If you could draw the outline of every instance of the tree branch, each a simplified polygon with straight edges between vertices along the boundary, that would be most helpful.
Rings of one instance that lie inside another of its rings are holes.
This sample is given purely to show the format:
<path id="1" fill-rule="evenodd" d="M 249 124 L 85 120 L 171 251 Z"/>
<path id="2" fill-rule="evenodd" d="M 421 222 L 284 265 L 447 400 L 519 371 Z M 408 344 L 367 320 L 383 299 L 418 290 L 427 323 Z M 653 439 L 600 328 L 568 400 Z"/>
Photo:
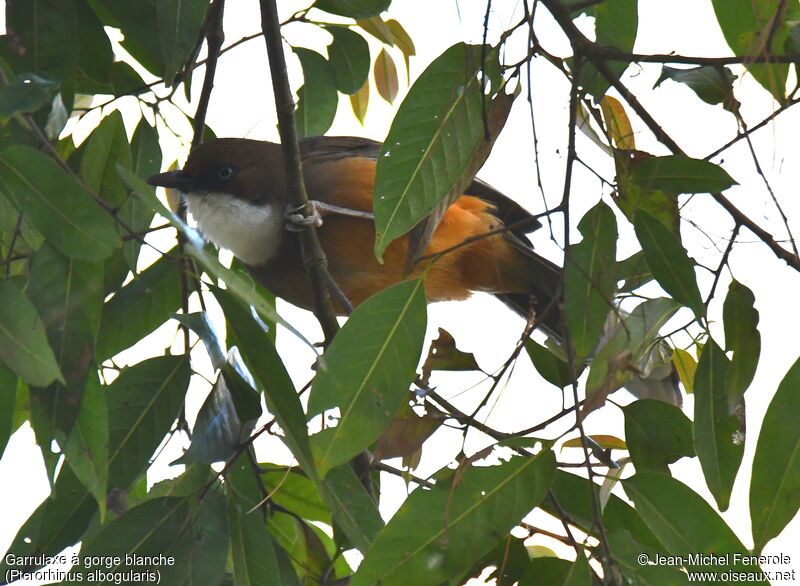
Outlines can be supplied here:
<path id="1" fill-rule="evenodd" d="M 262 25 L 268 54 L 285 167 L 288 193 L 291 203 L 307 217 L 311 214 L 303 177 L 301 159 L 294 117 L 294 103 L 289 83 L 282 43 L 276 0 L 260 0 Z M 318 238 L 315 227 L 310 226 L 301 233 L 301 244 L 302 256 L 312 292 L 314 312 L 322 327 L 325 337 L 325 343 L 329 344 L 339 329 L 327 284 L 327 261 Z"/>
<path id="2" fill-rule="evenodd" d="M 622 96 L 660 142 L 675 154 L 686 155 L 679 145 L 666 133 L 633 93 L 622 83 L 619 77 L 610 68 L 595 44 L 585 37 L 572 21 L 570 14 L 560 0 L 541 0 L 551 13 L 569 39 L 576 55 L 584 55 Z M 796 270 L 800 272 L 800 258 L 779 244 L 772 235 L 741 211 L 721 193 L 710 194 L 718 204 L 726 210 L 736 223 L 745 227 L 755 235 L 779 258 Z"/>

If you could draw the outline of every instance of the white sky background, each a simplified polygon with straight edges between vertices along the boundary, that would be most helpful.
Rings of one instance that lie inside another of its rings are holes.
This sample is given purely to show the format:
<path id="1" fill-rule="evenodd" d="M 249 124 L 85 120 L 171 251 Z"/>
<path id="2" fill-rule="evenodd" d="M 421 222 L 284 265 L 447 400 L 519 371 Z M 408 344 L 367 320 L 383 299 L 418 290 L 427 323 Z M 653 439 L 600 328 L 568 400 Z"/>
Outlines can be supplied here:
<path id="1" fill-rule="evenodd" d="M 761 319 L 762 357 L 754 382 L 747 394 L 747 439 L 744 459 L 725 518 L 745 545 L 752 548 L 748 507 L 750 467 L 761 421 L 776 387 L 799 353 L 795 334 L 800 330 L 800 311 L 796 308 L 800 278 L 760 244 L 738 244 L 730 259 L 735 277 L 753 290 Z M 207 121 L 218 135 L 278 140 L 264 41 L 259 38 L 221 56 Z M 629 70 L 625 81 L 664 128 L 691 156 L 704 157 L 737 134 L 733 116 L 718 106 L 704 105 L 688 88 L 669 81 L 651 92 L 660 69 L 656 66 Z M 709 2 L 640 0 L 640 29 L 635 51 L 700 56 L 729 55 Z M 440 303 L 429 308 L 429 337 L 440 325 L 453 334 L 460 349 L 475 353 L 484 371 L 495 372 L 510 354 L 524 325 L 512 312 L 488 296 L 478 295 L 466 302 Z M 388 15 L 402 22 L 413 38 L 419 55 L 411 61 L 412 81 L 438 55 L 457 41 L 481 42 L 485 2 L 395 2 Z M 541 57 L 533 65 L 533 92 L 542 179 L 548 204 L 558 203 L 562 193 L 566 151 L 569 83 Z M 49 492 L 43 466 L 27 425 L 13 437 L 0 464 L 0 477 L 15 480 L 0 484 L 0 551 L 5 551 L 19 527 Z M 544 208 L 536 184 L 529 113 L 523 92 L 480 177 L 537 213 Z M 543 382 L 523 355 L 509 383 L 480 415 L 494 428 L 512 431 L 540 422 L 561 409 L 561 393 Z M 752 136 L 763 169 L 790 219 L 795 218 L 793 229 L 800 233 L 798 191 L 800 168 L 797 145 L 798 113 L 790 111 Z M 723 165 L 741 185 L 725 192 L 736 205 L 781 239 L 786 235 L 743 141 L 722 155 Z M 365 127 L 359 126 L 344 98 L 331 133 L 383 139 L 396 109 L 381 100 L 373 86 Z M 469 412 L 488 388 L 480 373 L 433 375 L 439 392 Z M 725 212 L 702 194 L 692 199 L 684 217 L 697 218 L 720 247 L 732 226 Z M 750 77 L 741 75 L 734 86 L 746 120 L 753 125 L 774 111 L 775 103 Z M 258 31 L 260 21 L 256 0 L 227 2 L 225 18 L 226 43 Z M 461 448 L 461 434 L 443 428 L 426 447 L 418 474 L 425 476 L 451 461 Z M 576 164 L 571 204 L 574 223 L 607 192 L 592 174 Z M 310 377 L 311 352 L 281 329 L 278 347 L 297 384 L 303 385 Z M 623 418 L 616 406 L 608 405 L 585 420 L 586 432 L 623 435 Z M 716 267 L 719 255 L 707 237 L 684 222 L 683 234 L 690 253 L 701 263 Z M 765 569 L 800 569 L 800 523 L 797 519 L 764 552 L 793 555 L 793 566 Z M 330 37 L 311 26 L 296 24 L 283 30 L 289 43 L 323 51 Z M 577 148 L 582 159 L 610 182 L 614 177 L 613 161 L 580 134 Z M 567 55 L 570 48 L 542 8 L 537 18 L 539 39 L 552 54 Z M 682 460 L 670 467 L 675 475 L 713 503 L 697 460 Z M 383 474 L 381 510 L 387 518 L 400 505 L 405 488 L 402 480 Z M 281 302 L 279 312 L 314 341 L 322 338 L 312 315 Z M 496 2 L 490 23 L 494 34 L 519 19 L 519 4 Z M 132 363 L 164 347 L 174 326 L 165 327 L 125 358 Z M 149 480 L 177 475 L 182 469 L 167 466 L 179 454 L 180 444 L 174 441 L 156 463 Z M 715 339 L 722 343 L 721 306 L 729 279 L 725 272 L 710 312 Z M 276 440 L 257 443 L 260 461 L 285 461 L 289 454 Z M 538 252 L 558 262 L 562 253 L 543 228 L 532 237 Z M 668 154 L 634 118 L 637 148 L 657 154 Z M 636 250 L 630 226 L 620 215 L 620 259 Z M 164 140 L 165 164 L 186 157 L 174 141 Z M 122 100 L 129 135 L 136 119 L 133 99 Z M 191 402 L 196 413 L 209 387 L 198 381 Z M 485 437 L 470 433 L 465 451 L 471 453 L 488 443 Z M 509 49 L 508 62 L 516 61 L 525 41 L 522 34 Z M 296 88 L 301 77 L 297 61 L 290 56 L 290 74 Z M 550 546 L 566 557 L 572 552 L 555 547 L 552 541 L 536 537 L 531 542 Z M 582 458 L 576 449 L 558 453 L 559 460 Z M 537 516 L 535 522 L 559 532 L 561 526 Z M 702 291 L 711 284 L 707 272 L 699 270 Z M 203 69 L 194 75 L 193 90 L 199 93 Z M 392 50 L 402 78 L 404 73 L 400 51 Z M 750 243 L 756 239 L 744 229 L 738 241 Z M 684 411 L 692 417 L 692 397 L 687 398 Z M 298 2 L 281 2 L 289 15 Z M 546 436 L 553 437 L 570 423 L 566 422 Z M 612 398 L 628 403 L 624 390 Z M 75 132 L 82 137 L 92 123 Z M 398 105 L 407 88 L 402 82 Z M 562 218 L 554 216 L 557 232 Z M 374 57 L 379 44 L 371 43 Z"/>

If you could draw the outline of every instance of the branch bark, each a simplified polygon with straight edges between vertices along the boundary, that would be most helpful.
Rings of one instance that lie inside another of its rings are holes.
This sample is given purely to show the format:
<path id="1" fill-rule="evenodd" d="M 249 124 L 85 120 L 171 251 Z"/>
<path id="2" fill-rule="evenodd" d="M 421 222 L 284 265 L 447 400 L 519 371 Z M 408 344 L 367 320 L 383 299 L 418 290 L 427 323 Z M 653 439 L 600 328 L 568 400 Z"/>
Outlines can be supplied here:
<path id="1" fill-rule="evenodd" d="M 260 0 L 262 27 L 267 48 L 284 160 L 288 193 L 290 201 L 307 216 L 312 212 L 305 187 L 297 132 L 294 117 L 294 104 L 289 83 L 283 47 L 276 0 Z M 325 345 L 329 344 L 339 329 L 328 288 L 327 261 L 314 226 L 310 226 L 301 233 L 301 242 L 302 256 L 312 292 L 314 312 L 322 327 L 325 337 Z"/>

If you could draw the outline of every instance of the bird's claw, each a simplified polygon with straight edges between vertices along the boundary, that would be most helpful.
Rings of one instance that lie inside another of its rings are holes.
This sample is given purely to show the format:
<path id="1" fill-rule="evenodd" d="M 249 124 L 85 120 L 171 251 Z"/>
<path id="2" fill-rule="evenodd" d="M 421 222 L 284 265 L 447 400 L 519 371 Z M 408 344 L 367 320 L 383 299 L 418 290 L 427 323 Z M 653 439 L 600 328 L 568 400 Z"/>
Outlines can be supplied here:
<path id="1" fill-rule="evenodd" d="M 300 232 L 311 226 L 318 228 L 322 226 L 323 222 L 322 217 L 313 201 L 309 201 L 309 206 L 311 210 L 311 214 L 307 216 L 301 213 L 305 206 L 294 206 L 290 205 L 286 207 L 283 215 L 287 222 L 285 227 L 287 231 L 296 232 Z"/>

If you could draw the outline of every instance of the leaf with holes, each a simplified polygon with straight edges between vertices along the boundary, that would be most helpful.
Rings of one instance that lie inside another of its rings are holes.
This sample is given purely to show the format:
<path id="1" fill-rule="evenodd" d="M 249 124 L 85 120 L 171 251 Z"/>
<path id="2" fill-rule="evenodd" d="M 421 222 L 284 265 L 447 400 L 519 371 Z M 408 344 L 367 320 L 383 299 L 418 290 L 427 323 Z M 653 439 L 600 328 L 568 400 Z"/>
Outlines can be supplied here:
<path id="1" fill-rule="evenodd" d="M 759 314 L 754 305 L 755 297 L 750 289 L 734 279 L 730 284 L 723 308 L 723 322 L 725 330 L 726 350 L 733 352 L 727 383 L 730 404 L 735 404 L 747 389 L 752 381 L 758 365 L 761 348 L 761 336 L 757 328 L 759 321 Z"/>

